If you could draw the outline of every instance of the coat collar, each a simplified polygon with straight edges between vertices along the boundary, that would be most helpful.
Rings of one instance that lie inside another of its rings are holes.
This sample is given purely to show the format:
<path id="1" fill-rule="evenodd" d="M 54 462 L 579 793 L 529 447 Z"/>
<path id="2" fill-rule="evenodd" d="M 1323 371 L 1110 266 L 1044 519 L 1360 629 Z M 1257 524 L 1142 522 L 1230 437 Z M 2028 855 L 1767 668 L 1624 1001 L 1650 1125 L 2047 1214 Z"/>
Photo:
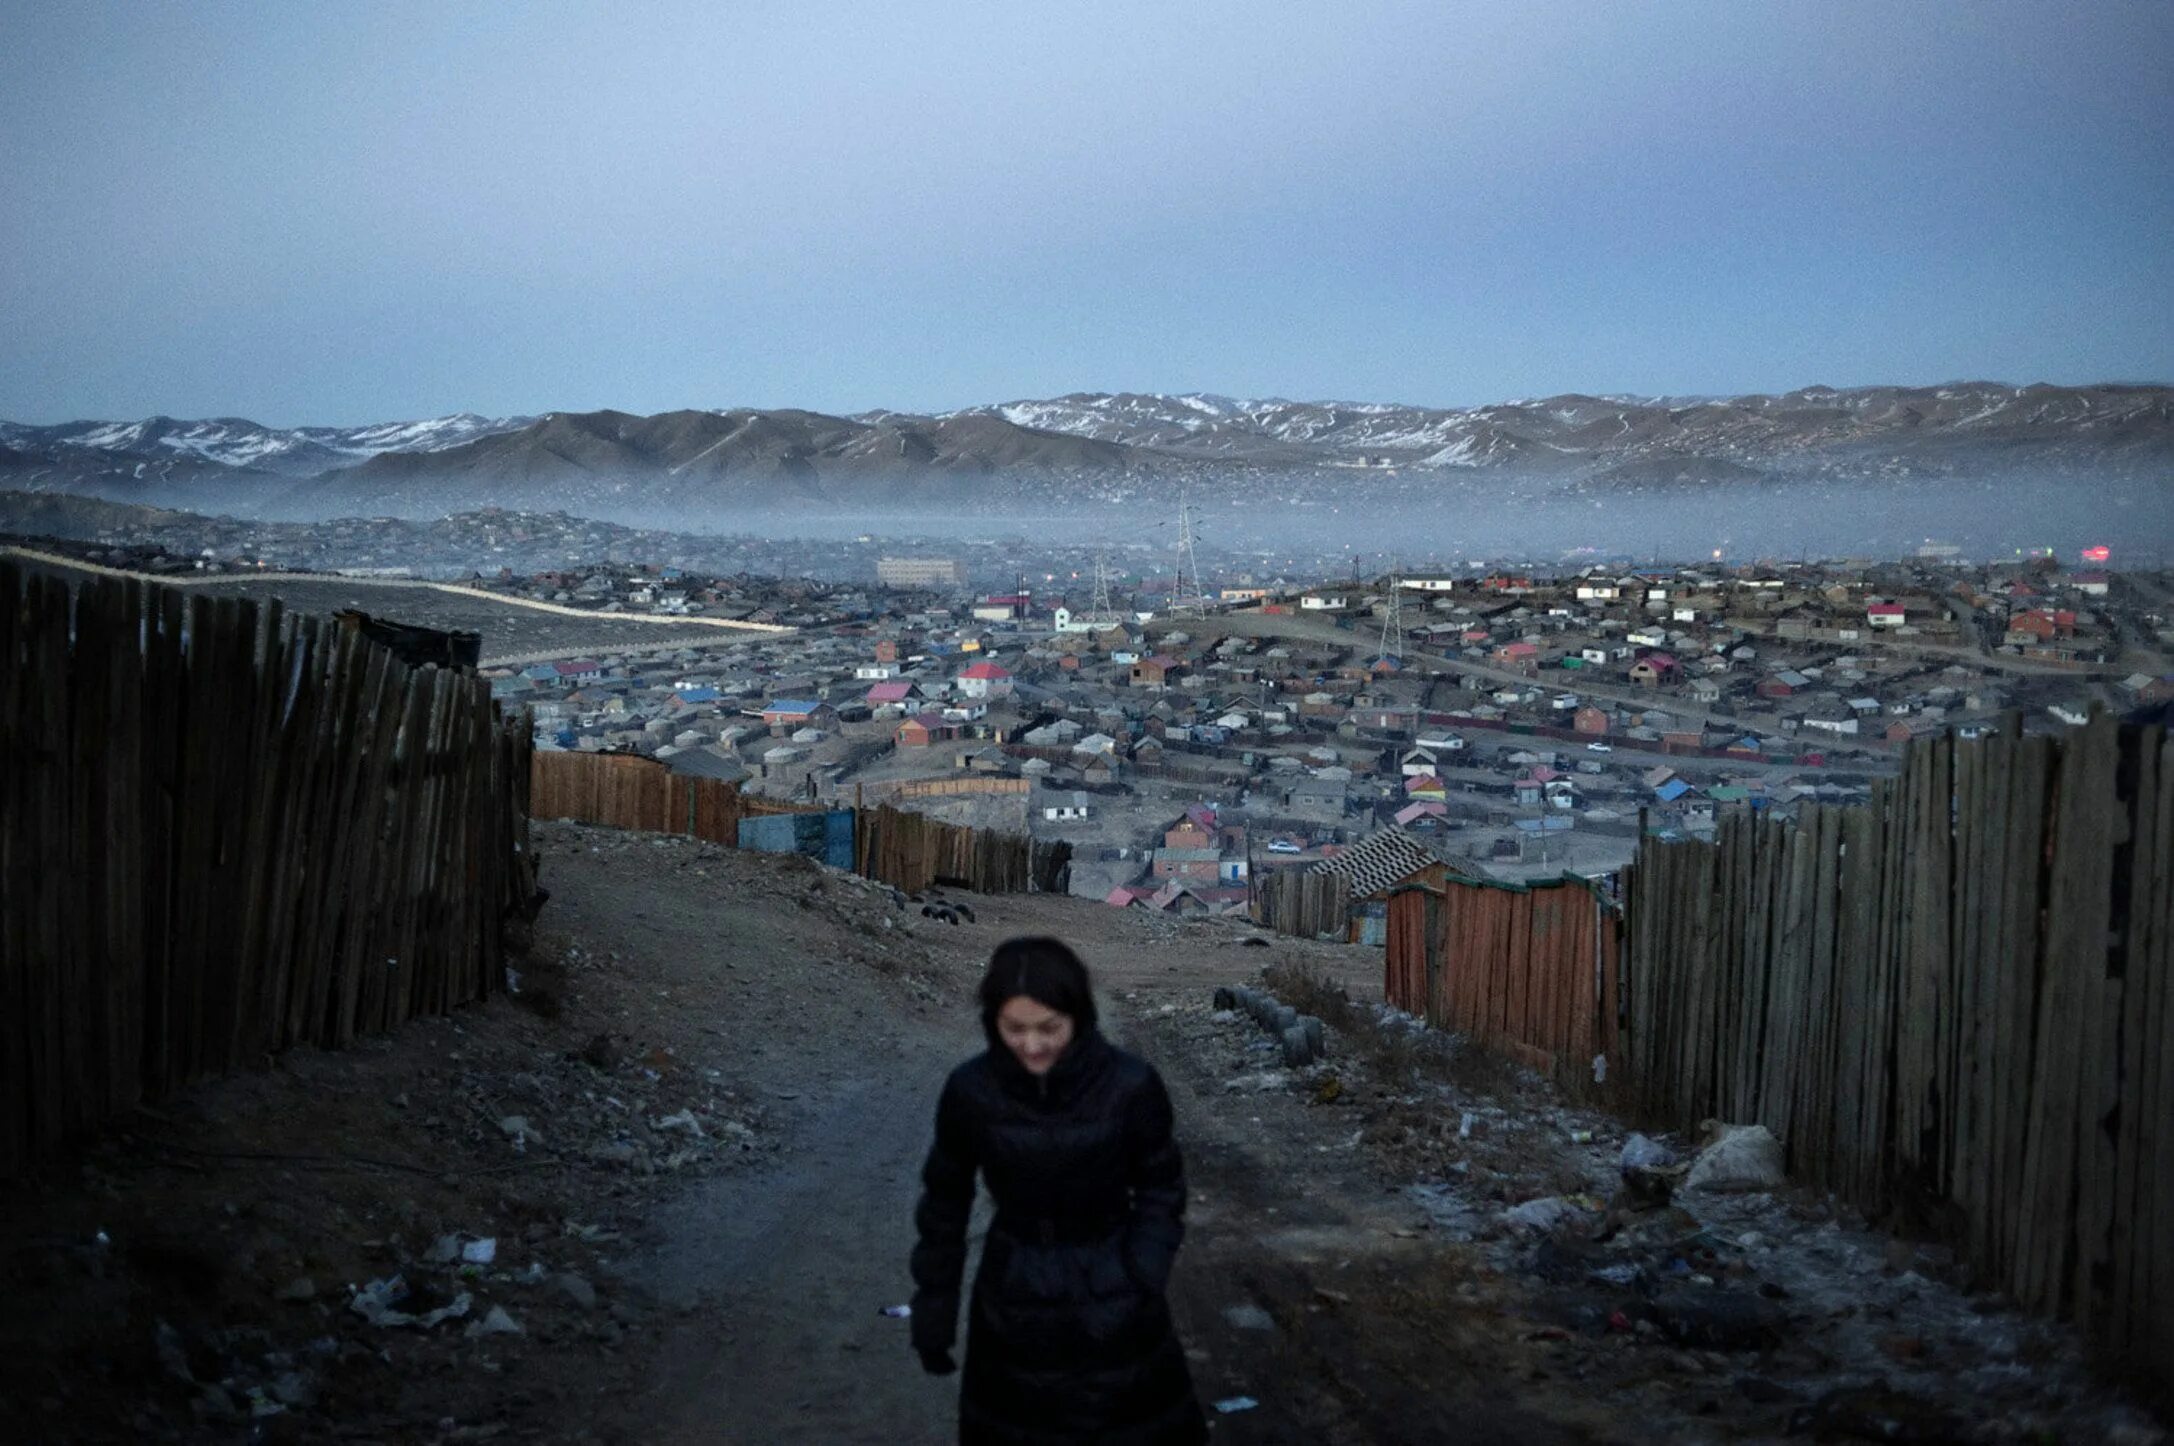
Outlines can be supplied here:
<path id="1" fill-rule="evenodd" d="M 993 1072 L 1007 1093 L 1027 1102 L 1042 1106 L 1059 1107 L 1077 1098 L 1103 1074 L 1114 1057 L 1114 1048 L 1094 1027 L 1077 1036 L 1047 1073 L 1038 1077 L 1026 1070 L 1000 1039 L 992 1039 L 988 1051 Z"/>

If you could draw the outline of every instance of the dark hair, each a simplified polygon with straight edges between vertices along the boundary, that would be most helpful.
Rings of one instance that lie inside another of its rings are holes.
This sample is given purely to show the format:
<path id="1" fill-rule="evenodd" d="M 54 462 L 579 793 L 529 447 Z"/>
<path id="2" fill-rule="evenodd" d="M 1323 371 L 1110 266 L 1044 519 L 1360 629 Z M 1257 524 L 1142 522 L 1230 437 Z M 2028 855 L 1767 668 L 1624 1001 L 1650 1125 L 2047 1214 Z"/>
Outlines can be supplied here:
<path id="1" fill-rule="evenodd" d="M 1029 936 L 1006 940 L 993 951 L 978 991 L 984 1028 L 994 1035 L 996 1016 L 1006 1001 L 1022 995 L 1072 1018 L 1076 1032 L 1084 1035 L 1095 1027 L 1097 1015 L 1089 974 L 1084 964 L 1067 944 L 1053 937 Z"/>

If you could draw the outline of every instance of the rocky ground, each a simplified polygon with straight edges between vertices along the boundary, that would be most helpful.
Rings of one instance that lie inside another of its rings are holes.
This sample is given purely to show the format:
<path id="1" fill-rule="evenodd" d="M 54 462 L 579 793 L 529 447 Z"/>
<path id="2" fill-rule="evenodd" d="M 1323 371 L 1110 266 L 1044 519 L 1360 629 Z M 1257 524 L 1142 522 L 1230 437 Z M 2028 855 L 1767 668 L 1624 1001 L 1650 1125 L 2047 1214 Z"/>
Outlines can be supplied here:
<path id="1" fill-rule="evenodd" d="M 1178 922 L 1061 897 L 976 898 L 952 925 L 876 886 L 802 862 L 570 825 L 535 830 L 550 900 L 515 994 L 341 1053 L 295 1052 L 250 1076 L 204 1084 L 0 1194 L 0 1409 L 21 1441 L 939 1442 L 951 1439 L 951 1382 L 921 1375 L 887 1306 L 904 1300 L 914 1180 L 943 1072 L 980 1044 L 968 994 L 997 939 L 1044 930 L 1075 940 L 1095 970 L 1114 1034 L 1159 1063 L 1176 1099 L 1194 1200 L 1172 1304 L 1223 1442 L 1840 1440 L 2159 1441 L 2147 1415 L 2087 1372 L 2072 1335 L 1975 1296 L 1941 1252 L 1891 1241 L 1818 1198 L 1785 1188 L 1722 1193 L 1680 1178 L 1697 1142 L 1672 1139 L 1627 1189 L 1622 1128 L 1523 1073 L 1380 1008 L 1378 952 L 1278 939 L 1261 948 L 1228 921 Z M 1327 1020 L 1327 1058 L 1297 1069 L 1245 1013 L 1214 1008 L 1216 987 L 1260 985 Z"/>

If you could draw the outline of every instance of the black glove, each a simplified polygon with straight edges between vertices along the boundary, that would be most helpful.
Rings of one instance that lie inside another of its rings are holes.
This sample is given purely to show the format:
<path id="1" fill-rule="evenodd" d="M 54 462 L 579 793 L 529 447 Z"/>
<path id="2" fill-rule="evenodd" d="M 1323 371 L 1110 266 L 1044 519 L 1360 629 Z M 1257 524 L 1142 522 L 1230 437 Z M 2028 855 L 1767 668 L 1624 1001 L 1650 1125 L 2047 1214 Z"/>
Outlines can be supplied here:
<path id="1" fill-rule="evenodd" d="M 953 1373 L 958 1369 L 949 1348 L 929 1348 L 919 1350 L 918 1354 L 924 1370 L 932 1376 L 945 1376 Z"/>

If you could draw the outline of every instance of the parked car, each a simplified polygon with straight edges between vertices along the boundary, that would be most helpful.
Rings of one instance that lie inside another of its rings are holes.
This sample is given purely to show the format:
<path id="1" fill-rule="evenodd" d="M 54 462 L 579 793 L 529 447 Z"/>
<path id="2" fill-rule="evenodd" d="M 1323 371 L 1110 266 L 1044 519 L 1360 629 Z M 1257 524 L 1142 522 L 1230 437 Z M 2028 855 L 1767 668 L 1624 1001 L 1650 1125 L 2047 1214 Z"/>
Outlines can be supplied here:
<path id="1" fill-rule="evenodd" d="M 1591 752 L 1607 753 L 1613 751 L 1612 746 L 1604 742 L 1597 741 L 1587 744 L 1587 750 Z"/>
<path id="2" fill-rule="evenodd" d="M 1297 843 L 1283 839 L 1275 839 L 1268 843 L 1267 848 L 1268 852 L 1283 854 L 1297 854 L 1303 852 L 1302 847 Z"/>

